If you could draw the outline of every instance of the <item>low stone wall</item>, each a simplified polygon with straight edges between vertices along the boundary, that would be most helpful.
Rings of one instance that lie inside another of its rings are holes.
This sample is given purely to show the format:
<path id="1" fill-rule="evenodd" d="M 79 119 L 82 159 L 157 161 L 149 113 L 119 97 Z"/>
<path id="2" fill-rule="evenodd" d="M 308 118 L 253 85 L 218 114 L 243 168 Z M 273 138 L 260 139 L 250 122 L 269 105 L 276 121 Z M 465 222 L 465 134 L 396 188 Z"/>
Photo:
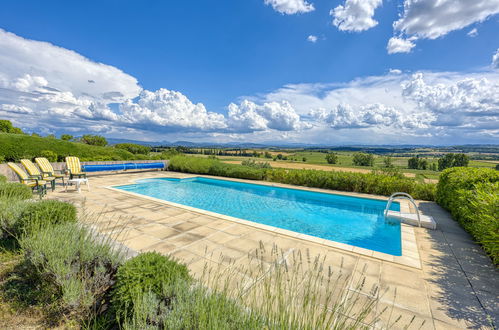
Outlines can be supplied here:
<path id="1" fill-rule="evenodd" d="M 169 160 L 129 160 L 127 161 L 92 161 L 80 162 L 84 165 L 97 165 L 114 164 L 137 163 L 142 163 L 163 162 L 165 165 L 165 169 L 168 169 Z M 7 164 L 0 164 L 0 175 L 6 176 L 8 181 L 18 181 L 18 178 L 14 171 L 9 168 Z M 88 176 L 95 176 L 112 174 L 124 171 L 104 171 L 102 172 L 92 172 L 88 173 Z M 55 171 L 56 170 L 63 170 L 67 167 L 65 162 L 57 162 L 55 163 L 51 163 Z M 157 169 L 140 169 L 138 170 L 129 170 L 126 172 L 144 171 L 149 171 Z M 17 164 L 22 168 L 25 168 L 19 163 Z"/>

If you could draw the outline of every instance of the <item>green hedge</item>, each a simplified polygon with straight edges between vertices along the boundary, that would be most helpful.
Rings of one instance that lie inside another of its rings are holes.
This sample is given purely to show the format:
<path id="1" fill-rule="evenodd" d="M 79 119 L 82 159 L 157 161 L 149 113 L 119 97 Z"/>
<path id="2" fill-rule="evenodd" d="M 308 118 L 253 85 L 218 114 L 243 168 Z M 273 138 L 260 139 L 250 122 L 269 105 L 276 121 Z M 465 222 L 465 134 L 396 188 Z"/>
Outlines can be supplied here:
<path id="1" fill-rule="evenodd" d="M 233 164 L 225 164 L 215 159 L 211 159 L 195 157 L 175 156 L 170 159 L 169 169 L 182 172 L 248 179 L 269 181 L 295 185 L 336 190 L 383 195 L 388 196 L 395 192 L 405 192 L 411 194 L 415 199 L 434 200 L 435 196 L 435 185 L 431 184 L 419 183 L 412 179 L 397 175 L 367 173 L 359 173 L 332 171 L 276 169 L 261 169 L 245 166 Z"/>
<path id="2" fill-rule="evenodd" d="M 476 241 L 482 245 L 484 249 L 492 258 L 495 264 L 499 264 L 499 172 L 493 169 L 477 168 L 461 168 L 451 168 L 442 172 L 437 188 L 437 202 L 443 207 L 450 211 L 452 215 L 463 227 L 467 231 L 471 234 Z"/>
<path id="3" fill-rule="evenodd" d="M 31 159 L 35 157 L 42 156 L 42 153 L 46 154 L 48 150 L 56 154 L 59 161 L 63 161 L 66 156 L 78 156 L 82 161 L 93 160 L 127 160 L 136 158 L 133 154 L 125 150 L 112 147 L 105 147 L 93 146 L 81 143 L 70 142 L 52 138 L 45 138 L 18 134 L 0 133 L 0 157 L 2 157 L 7 161 L 12 161 L 17 162 L 23 158 Z"/>

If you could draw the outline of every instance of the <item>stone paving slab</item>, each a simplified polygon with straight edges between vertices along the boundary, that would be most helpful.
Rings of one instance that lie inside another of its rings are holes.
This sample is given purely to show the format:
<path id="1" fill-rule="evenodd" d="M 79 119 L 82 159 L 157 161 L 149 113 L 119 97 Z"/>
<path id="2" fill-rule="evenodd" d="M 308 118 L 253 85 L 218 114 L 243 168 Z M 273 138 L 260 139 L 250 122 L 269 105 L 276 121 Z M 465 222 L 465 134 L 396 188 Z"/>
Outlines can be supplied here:
<path id="1" fill-rule="evenodd" d="M 210 215 L 109 189 L 109 186 L 131 183 L 138 179 L 160 177 L 193 177 L 185 174 L 172 172 L 143 172 L 91 177 L 92 192 L 64 192 L 60 187 L 47 197 L 70 201 L 85 208 L 87 215 L 84 220 L 135 251 L 155 251 L 173 256 L 186 264 L 194 275 L 200 276 L 206 263 L 213 263 L 225 267 L 248 266 L 247 255 L 254 255 L 260 246 L 267 252 L 257 257 L 265 263 L 270 261 L 272 246 L 277 245 L 292 268 L 294 258 L 298 253 L 305 259 L 320 255 L 326 267 L 350 277 L 350 290 L 355 290 L 353 283 L 360 278 L 365 278 L 366 285 L 360 291 L 369 299 L 371 286 L 377 286 L 381 289 L 376 293 L 379 299 L 375 310 L 379 312 L 388 306 L 394 315 L 401 315 L 401 321 L 393 325 L 386 315 L 382 316 L 379 325 L 396 329 L 401 328 L 415 317 L 409 329 L 492 328 L 491 321 L 499 325 L 499 273 L 484 253 L 446 212 L 435 203 L 418 201 L 419 207 L 423 214 L 432 216 L 438 224 L 438 230 L 429 230 L 421 228 L 403 228 L 402 233 L 414 233 L 405 242 L 418 255 L 419 265 L 412 264 L 409 257 L 405 265 L 385 254 L 346 247 L 339 244 L 323 244 L 325 240 L 301 240 L 299 235 L 291 236 L 285 231 L 265 228 L 232 221 L 224 216 Z M 250 280 L 247 276 L 240 280 L 245 283 Z M 387 199 L 381 196 L 368 196 L 372 198 Z M 349 194 L 365 197 L 365 194 Z M 315 191 L 324 191 L 320 189 L 309 189 Z"/>

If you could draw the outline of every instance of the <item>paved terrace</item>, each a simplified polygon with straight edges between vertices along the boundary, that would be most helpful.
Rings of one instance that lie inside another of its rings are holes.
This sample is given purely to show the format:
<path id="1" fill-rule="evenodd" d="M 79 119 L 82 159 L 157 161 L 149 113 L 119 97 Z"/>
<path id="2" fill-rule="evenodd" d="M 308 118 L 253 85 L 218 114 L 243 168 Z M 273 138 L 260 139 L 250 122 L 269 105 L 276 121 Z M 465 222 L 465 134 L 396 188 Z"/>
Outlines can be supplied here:
<path id="1" fill-rule="evenodd" d="M 392 315 L 401 315 L 403 319 L 396 324 L 402 326 L 408 323 L 412 317 L 416 317 L 410 328 L 418 329 L 424 320 L 423 329 L 433 329 L 492 328 L 491 322 L 499 326 L 499 273 L 481 249 L 457 223 L 451 219 L 448 213 L 432 202 L 419 202 L 419 207 L 423 214 L 433 216 L 439 226 L 437 230 L 414 228 L 416 249 L 419 253 L 419 262 L 410 266 L 361 254 L 290 236 L 278 231 L 271 231 L 228 220 L 222 217 L 212 216 L 106 188 L 113 185 L 127 184 L 141 178 L 162 177 L 187 177 L 192 176 L 173 172 L 141 172 L 90 177 L 91 191 L 87 191 L 83 185 L 81 195 L 71 189 L 67 192 L 59 188 L 48 197 L 74 202 L 78 206 L 84 205 L 85 209 L 102 215 L 96 226 L 104 233 L 115 233 L 118 240 L 135 251 L 155 251 L 165 254 L 170 254 L 186 264 L 194 275 L 200 275 L 205 264 L 216 262 L 229 266 L 247 259 L 247 253 L 263 244 L 269 249 L 274 243 L 286 253 L 295 250 L 309 251 L 311 255 L 325 256 L 325 264 L 336 269 L 340 268 L 353 279 L 361 274 L 366 277 L 367 286 L 376 285 L 384 292 L 376 306 L 377 311 L 393 305 Z M 387 312 L 381 316 L 379 326 L 386 326 Z"/>

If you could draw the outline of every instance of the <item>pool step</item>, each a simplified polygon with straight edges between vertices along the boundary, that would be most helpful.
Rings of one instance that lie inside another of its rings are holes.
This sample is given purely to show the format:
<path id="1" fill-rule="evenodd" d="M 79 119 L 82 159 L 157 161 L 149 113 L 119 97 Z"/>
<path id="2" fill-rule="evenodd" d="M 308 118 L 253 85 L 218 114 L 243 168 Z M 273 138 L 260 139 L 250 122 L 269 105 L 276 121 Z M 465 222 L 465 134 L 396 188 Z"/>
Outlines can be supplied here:
<path id="1" fill-rule="evenodd" d="M 396 211 L 388 210 L 386 216 L 386 217 L 395 218 L 403 223 L 415 226 L 418 226 L 418 215 L 411 213 L 404 213 Z M 432 216 L 420 215 L 421 227 L 432 229 L 436 229 L 436 223 Z"/>

